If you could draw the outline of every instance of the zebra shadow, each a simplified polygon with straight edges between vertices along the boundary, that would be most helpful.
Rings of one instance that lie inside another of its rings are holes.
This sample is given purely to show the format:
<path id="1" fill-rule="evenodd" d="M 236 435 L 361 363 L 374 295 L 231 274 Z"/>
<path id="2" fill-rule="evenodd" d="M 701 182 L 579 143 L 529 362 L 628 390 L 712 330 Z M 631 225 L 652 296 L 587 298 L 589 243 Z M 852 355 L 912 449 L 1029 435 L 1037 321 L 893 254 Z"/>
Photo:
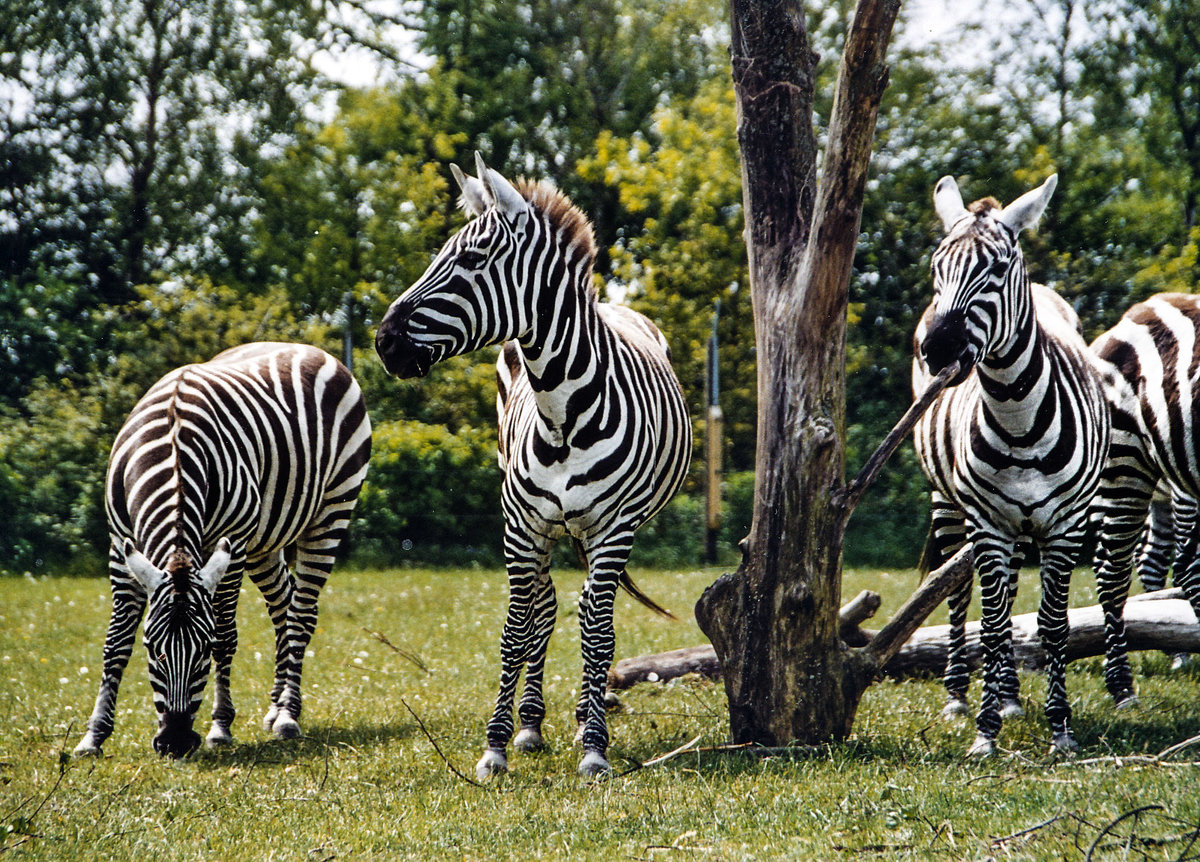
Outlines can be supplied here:
<path id="1" fill-rule="evenodd" d="M 217 770 L 235 767 L 284 766 L 323 759 L 336 750 L 358 750 L 383 746 L 413 738 L 424 738 L 424 734 L 415 721 L 399 719 L 375 723 L 333 724 L 314 724 L 299 738 L 286 740 L 275 738 L 251 739 L 237 739 L 230 745 L 212 749 L 203 747 L 192 754 L 190 758 L 200 770 Z"/>

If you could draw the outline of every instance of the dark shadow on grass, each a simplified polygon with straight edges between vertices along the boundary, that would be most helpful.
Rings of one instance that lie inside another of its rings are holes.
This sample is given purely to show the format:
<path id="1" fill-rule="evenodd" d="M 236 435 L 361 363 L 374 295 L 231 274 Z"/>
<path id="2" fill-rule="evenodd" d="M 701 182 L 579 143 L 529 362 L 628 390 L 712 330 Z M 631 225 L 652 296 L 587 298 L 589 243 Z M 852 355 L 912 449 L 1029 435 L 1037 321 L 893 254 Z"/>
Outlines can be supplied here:
<path id="1" fill-rule="evenodd" d="M 414 721 L 397 720 L 385 723 L 344 725 L 336 724 L 318 724 L 308 729 L 301 738 L 286 740 L 274 738 L 250 741 L 235 740 L 231 745 L 215 749 L 202 748 L 190 757 L 199 770 L 225 769 L 234 766 L 253 766 L 290 765 L 298 762 L 321 760 L 333 749 L 358 749 L 374 747 L 423 735 Z"/>

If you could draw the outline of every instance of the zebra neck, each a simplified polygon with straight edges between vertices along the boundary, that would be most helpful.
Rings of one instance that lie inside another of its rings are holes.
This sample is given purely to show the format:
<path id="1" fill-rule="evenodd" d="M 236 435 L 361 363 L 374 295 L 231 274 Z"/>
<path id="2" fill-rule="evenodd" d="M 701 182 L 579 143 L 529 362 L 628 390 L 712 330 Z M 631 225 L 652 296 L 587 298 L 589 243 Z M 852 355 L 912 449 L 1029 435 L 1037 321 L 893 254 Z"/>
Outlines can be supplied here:
<path id="1" fill-rule="evenodd" d="M 539 415 L 547 430 L 547 442 L 558 447 L 567 444 L 579 428 L 581 417 L 593 411 L 607 391 L 611 369 L 608 360 L 615 337 L 599 316 L 596 298 L 588 290 L 575 293 L 575 302 L 563 301 L 556 307 L 554 316 L 529 345 L 522 341 L 522 353 Z"/>
<path id="2" fill-rule="evenodd" d="M 1006 412 L 1019 411 L 1033 393 L 1044 391 L 1051 370 L 1046 355 L 1046 336 L 1039 325 L 1029 304 L 1026 313 L 1018 317 L 1013 333 L 1001 348 L 990 353 L 979 366 L 979 377 L 985 396 L 993 402 L 993 410 L 1002 405 Z"/>

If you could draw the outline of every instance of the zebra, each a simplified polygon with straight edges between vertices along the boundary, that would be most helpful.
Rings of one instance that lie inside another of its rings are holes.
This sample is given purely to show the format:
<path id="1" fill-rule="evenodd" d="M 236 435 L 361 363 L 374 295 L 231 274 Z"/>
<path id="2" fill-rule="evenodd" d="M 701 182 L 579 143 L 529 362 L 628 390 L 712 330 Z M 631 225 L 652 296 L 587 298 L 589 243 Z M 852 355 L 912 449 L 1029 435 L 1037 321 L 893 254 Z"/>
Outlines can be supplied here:
<path id="1" fill-rule="evenodd" d="M 1200 497 L 1200 450 L 1194 433 L 1200 401 L 1200 390 L 1195 369 L 1200 359 L 1200 296 L 1163 293 L 1131 307 L 1114 327 L 1097 337 L 1091 350 L 1119 376 L 1124 386 L 1113 412 L 1114 440 L 1095 509 L 1099 535 L 1094 564 L 1106 626 L 1106 685 L 1117 699 L 1134 700 L 1131 671 L 1128 666 L 1122 612 L 1128 590 L 1135 547 L 1146 526 L 1155 490 L 1163 483 L 1180 506 L 1177 513 L 1174 580 L 1200 617 L 1200 538 L 1194 529 L 1195 515 L 1190 505 Z"/>
<path id="2" fill-rule="evenodd" d="M 349 371 L 332 356 L 312 346 L 255 342 L 226 350 L 207 362 L 179 367 L 155 383 L 135 406 L 113 442 L 107 476 L 105 501 L 110 530 L 109 567 L 113 607 L 104 645 L 102 682 L 86 731 L 74 754 L 98 754 L 113 730 L 115 701 L 138 625 L 148 605 L 144 633 L 158 726 L 152 747 L 161 755 L 184 757 L 201 745 L 193 726 L 213 662 L 216 666 L 212 724 L 205 740 L 210 747 L 228 743 L 235 710 L 230 695 L 230 670 L 237 643 L 235 614 L 243 572 L 262 590 L 275 630 L 275 677 L 264 727 L 282 739 L 300 736 L 302 664 L 317 622 L 318 596 L 330 573 L 366 473 L 372 434 L 360 388 Z M 284 557 L 295 555 L 291 572 Z"/>
<path id="3" fill-rule="evenodd" d="M 501 502 L 505 520 L 504 551 L 511 594 L 502 634 L 499 693 L 487 729 L 487 747 L 475 770 L 480 781 L 507 770 L 507 746 L 514 733 L 513 701 L 522 667 L 526 678 L 518 709 L 520 728 L 513 747 L 528 752 L 544 747 L 542 681 L 547 645 L 555 624 L 556 598 L 548 560 L 555 541 L 565 533 L 575 541 L 589 569 L 579 604 L 583 677 L 576 712 L 584 752 L 578 772 L 588 778 L 610 772 L 604 701 L 607 671 L 614 655 L 613 602 L 618 584 L 652 607 L 625 572 L 635 531 L 667 503 L 685 478 L 691 454 L 691 420 L 662 335 L 648 319 L 626 307 L 598 302 L 592 282 L 595 247 L 591 224 L 566 196 L 544 181 L 511 183 L 476 156 L 477 180 L 454 168 L 464 210 L 474 218 L 445 244 L 421 278 L 391 304 L 378 329 L 375 346 L 388 372 L 401 377 L 423 376 L 436 361 L 506 341 L 497 363 L 500 460 L 503 472 Z"/>
<path id="4" fill-rule="evenodd" d="M 1000 727 L 1017 694 L 1011 642 L 1011 609 L 1021 557 L 1018 543 L 1031 540 L 1040 550 L 1042 591 L 1038 631 L 1048 654 L 1046 715 L 1052 732 L 1052 751 L 1077 751 L 1065 689 L 1066 616 L 1070 573 L 1083 544 L 1088 507 L 1098 485 L 1111 431 L 1104 381 L 1073 321 L 1074 317 L 1047 288 L 1032 289 L 1018 240 L 1019 232 L 1037 224 L 1057 184 L 1056 174 L 1004 208 L 992 197 L 965 207 L 955 179 L 944 176 L 935 187 L 933 204 L 947 232 L 931 259 L 935 296 L 914 337 L 913 390 L 957 360 L 961 367 L 953 388 L 943 393 L 917 425 L 914 445 L 932 487 L 932 529 L 935 565 L 970 541 L 981 588 L 985 686 L 970 755 L 991 755 Z M 949 713 L 964 710 L 967 672 L 963 657 L 965 615 L 971 592 L 970 580 L 950 599 L 952 640 L 946 674 Z"/>

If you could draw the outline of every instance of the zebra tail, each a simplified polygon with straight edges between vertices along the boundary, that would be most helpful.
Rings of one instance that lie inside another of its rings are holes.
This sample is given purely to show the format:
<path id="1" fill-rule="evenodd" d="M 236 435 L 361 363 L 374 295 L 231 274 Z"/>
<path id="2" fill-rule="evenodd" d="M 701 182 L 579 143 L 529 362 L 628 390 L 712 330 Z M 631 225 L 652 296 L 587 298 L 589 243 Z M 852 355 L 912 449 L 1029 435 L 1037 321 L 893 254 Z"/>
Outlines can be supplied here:
<path id="1" fill-rule="evenodd" d="M 929 530 L 918 562 L 917 569 L 919 575 L 922 582 L 928 577 L 931 572 L 940 566 L 940 562 L 936 562 L 939 556 L 934 538 L 934 534 L 932 525 Z"/>
<path id="2" fill-rule="evenodd" d="M 640 603 L 651 610 L 671 620 L 678 621 L 677 617 L 671 612 L 658 604 L 644 593 L 640 589 L 623 568 L 618 584 Z M 582 568 L 586 571 L 588 567 L 586 556 L 582 544 L 578 539 L 572 538 L 572 544 L 575 550 Z"/>

